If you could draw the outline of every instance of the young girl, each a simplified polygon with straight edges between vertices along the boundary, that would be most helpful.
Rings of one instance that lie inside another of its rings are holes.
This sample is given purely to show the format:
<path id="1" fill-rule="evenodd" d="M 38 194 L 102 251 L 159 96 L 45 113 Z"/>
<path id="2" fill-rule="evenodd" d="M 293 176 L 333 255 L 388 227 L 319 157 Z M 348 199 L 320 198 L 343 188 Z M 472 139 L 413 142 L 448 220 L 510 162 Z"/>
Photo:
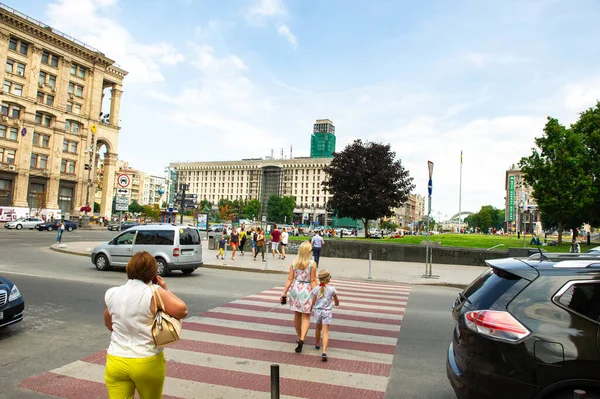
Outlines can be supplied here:
<path id="1" fill-rule="evenodd" d="M 225 236 L 223 235 L 221 235 L 219 241 L 219 254 L 216 255 L 217 259 L 220 257 L 223 261 L 224 257 L 224 252 L 226 243 Z"/>
<path id="2" fill-rule="evenodd" d="M 312 309 L 314 309 L 314 321 L 316 325 L 316 335 L 315 348 L 320 350 L 321 332 L 323 337 L 322 344 L 323 348 L 322 357 L 322 361 L 327 361 L 328 335 L 328 328 L 331 323 L 333 303 L 339 307 L 339 301 L 335 287 L 329 284 L 331 278 L 329 270 L 324 269 L 319 272 L 318 277 L 320 283 L 319 287 L 315 287 L 312 292 Z"/>

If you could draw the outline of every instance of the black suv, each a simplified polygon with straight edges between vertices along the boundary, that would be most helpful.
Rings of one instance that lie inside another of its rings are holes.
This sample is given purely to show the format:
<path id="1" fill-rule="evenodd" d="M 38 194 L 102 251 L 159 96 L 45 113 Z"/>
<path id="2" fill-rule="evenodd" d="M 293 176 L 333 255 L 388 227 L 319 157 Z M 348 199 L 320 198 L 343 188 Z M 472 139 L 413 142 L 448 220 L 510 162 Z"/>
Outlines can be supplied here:
<path id="1" fill-rule="evenodd" d="M 459 399 L 474 398 L 481 399 L 494 398 L 574 398 L 574 390 L 585 390 L 587 399 L 600 398 L 600 254 L 538 254 L 528 258 L 512 258 L 486 261 L 490 268 L 458 295 L 451 313 L 456 322 L 447 356 L 447 375 Z"/>

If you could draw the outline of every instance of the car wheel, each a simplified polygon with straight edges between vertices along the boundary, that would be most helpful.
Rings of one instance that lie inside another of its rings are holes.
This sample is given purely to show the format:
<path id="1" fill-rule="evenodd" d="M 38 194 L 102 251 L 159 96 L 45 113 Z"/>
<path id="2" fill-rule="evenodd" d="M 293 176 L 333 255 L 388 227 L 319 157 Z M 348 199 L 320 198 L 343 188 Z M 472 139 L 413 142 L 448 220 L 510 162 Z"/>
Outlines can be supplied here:
<path id="1" fill-rule="evenodd" d="M 110 269 L 110 265 L 106 255 L 102 254 L 100 254 L 96 257 L 95 261 L 95 265 L 98 271 L 105 271 Z"/>
<path id="2" fill-rule="evenodd" d="M 48 228 L 48 231 L 53 231 L 53 227 L 52 226 L 48 226 L 47 230 Z"/>
<path id="3" fill-rule="evenodd" d="M 74 231 L 73 230 L 73 228 L 74 227 L 71 226 L 67 227 L 67 231 L 70 232 Z"/>
<path id="4" fill-rule="evenodd" d="M 21 224 L 17 224 L 16 227 L 17 230 L 21 230 L 23 226 Z"/>
<path id="5" fill-rule="evenodd" d="M 185 275 L 190 275 L 196 270 L 194 269 L 186 269 L 181 272 Z"/>
<path id="6" fill-rule="evenodd" d="M 158 264 L 157 275 L 161 276 L 162 277 L 166 277 L 168 273 L 168 269 L 165 261 L 161 258 L 158 258 L 156 259 Z"/>

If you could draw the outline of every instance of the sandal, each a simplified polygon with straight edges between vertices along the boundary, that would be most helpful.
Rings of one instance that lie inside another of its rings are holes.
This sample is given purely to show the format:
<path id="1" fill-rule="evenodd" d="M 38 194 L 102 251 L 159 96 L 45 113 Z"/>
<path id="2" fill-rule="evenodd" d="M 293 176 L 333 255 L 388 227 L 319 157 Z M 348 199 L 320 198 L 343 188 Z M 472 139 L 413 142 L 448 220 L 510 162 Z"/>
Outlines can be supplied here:
<path id="1" fill-rule="evenodd" d="M 298 340 L 298 344 L 296 348 L 295 347 L 295 352 L 297 353 L 301 353 L 302 351 L 303 346 L 304 342 L 303 340 Z"/>

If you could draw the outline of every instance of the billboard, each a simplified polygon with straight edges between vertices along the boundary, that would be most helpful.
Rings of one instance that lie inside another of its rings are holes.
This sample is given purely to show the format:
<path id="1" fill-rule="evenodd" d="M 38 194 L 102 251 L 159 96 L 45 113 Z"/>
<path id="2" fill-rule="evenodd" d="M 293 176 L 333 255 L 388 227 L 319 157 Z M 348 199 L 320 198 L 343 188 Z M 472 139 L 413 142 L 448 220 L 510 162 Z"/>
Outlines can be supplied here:
<path id="1" fill-rule="evenodd" d="M 509 221 L 514 221 L 515 219 L 514 210 L 515 212 L 515 177 L 516 176 L 512 175 L 509 178 Z"/>
<path id="2" fill-rule="evenodd" d="M 198 214 L 198 229 L 203 230 L 207 230 L 208 222 L 208 214 L 204 213 L 200 213 L 202 214 Z"/>

